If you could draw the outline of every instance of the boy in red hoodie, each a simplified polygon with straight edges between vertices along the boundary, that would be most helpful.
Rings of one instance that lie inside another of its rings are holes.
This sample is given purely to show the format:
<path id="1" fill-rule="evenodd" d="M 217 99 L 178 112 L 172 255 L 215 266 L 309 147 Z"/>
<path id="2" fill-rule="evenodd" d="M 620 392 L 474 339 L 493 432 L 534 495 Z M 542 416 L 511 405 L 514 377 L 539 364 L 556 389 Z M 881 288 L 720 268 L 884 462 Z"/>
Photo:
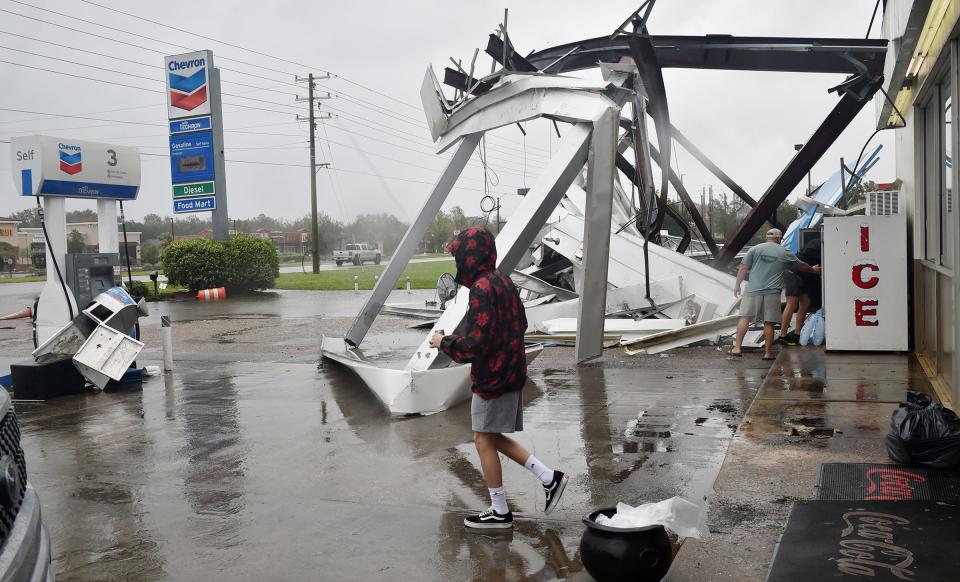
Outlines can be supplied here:
<path id="1" fill-rule="evenodd" d="M 527 379 L 524 339 L 527 324 L 523 306 L 516 288 L 509 277 L 496 269 L 496 250 L 494 237 L 482 227 L 473 227 L 457 235 L 448 248 L 455 259 L 457 267 L 456 283 L 470 288 L 469 302 L 464 335 L 442 335 L 438 332 L 432 337 L 430 345 L 441 350 L 458 363 L 471 363 L 472 397 L 471 411 L 474 439 L 491 499 L 491 507 L 475 516 L 467 517 L 463 522 L 468 528 L 501 529 L 513 527 L 513 516 L 507 503 L 502 481 L 501 453 L 530 470 L 541 481 L 546 497 L 545 513 L 550 513 L 554 509 L 569 480 L 564 473 L 550 469 L 518 443 L 504 434 L 522 430 L 522 389 Z"/>

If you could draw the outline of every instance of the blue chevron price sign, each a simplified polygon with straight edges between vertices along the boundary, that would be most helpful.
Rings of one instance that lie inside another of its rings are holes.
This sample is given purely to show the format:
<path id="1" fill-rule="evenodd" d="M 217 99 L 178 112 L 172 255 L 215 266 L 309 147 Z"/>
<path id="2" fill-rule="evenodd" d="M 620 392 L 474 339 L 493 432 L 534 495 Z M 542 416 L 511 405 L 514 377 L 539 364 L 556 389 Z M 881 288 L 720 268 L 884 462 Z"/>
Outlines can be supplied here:
<path id="1" fill-rule="evenodd" d="M 228 237 L 226 187 L 223 148 L 222 105 L 220 98 L 220 74 L 214 63 L 213 53 L 209 49 L 176 55 L 166 56 L 164 60 L 164 74 L 167 90 L 171 179 L 174 214 L 212 211 L 214 238 L 223 239 Z"/>

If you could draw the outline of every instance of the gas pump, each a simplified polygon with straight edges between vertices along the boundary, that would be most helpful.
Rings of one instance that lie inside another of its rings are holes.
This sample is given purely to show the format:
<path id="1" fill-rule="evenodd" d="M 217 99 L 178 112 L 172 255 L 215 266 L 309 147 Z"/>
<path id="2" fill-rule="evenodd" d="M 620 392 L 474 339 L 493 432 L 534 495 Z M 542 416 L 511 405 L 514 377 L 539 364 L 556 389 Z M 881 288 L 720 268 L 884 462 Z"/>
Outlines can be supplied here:
<path id="1" fill-rule="evenodd" d="M 11 143 L 11 167 L 15 186 L 20 195 L 36 197 L 41 216 L 46 246 L 47 281 L 40 294 L 35 311 L 36 342 L 41 345 L 65 325 L 101 291 L 114 285 L 113 267 L 119 265 L 119 239 L 117 225 L 117 201 L 136 199 L 140 184 L 140 158 L 138 148 L 36 135 L 14 138 Z M 66 198 L 97 199 L 99 255 L 66 255 Z"/>
<path id="2" fill-rule="evenodd" d="M 36 135 L 14 138 L 11 143 L 11 167 L 16 189 L 23 196 L 36 197 L 46 249 L 47 280 L 35 304 L 33 359 L 11 365 L 15 392 L 20 397 L 48 397 L 83 390 L 81 375 L 101 388 L 111 379 L 117 380 L 144 345 L 126 334 L 137 318 L 145 312 L 145 306 L 136 304 L 124 290 L 115 288 L 115 267 L 120 264 L 117 213 L 118 201 L 137 199 L 140 183 L 140 161 L 138 148 Z M 97 201 L 99 254 L 66 254 L 66 198 L 93 199 Z M 124 317 L 108 318 L 94 308 L 107 306 Z M 126 329 L 114 328 L 121 323 Z"/>
<path id="3" fill-rule="evenodd" d="M 66 255 L 66 284 L 74 295 L 78 306 L 85 307 L 99 294 L 105 292 L 112 287 L 121 285 L 122 281 L 119 274 L 120 258 L 119 253 L 72 253 Z"/>

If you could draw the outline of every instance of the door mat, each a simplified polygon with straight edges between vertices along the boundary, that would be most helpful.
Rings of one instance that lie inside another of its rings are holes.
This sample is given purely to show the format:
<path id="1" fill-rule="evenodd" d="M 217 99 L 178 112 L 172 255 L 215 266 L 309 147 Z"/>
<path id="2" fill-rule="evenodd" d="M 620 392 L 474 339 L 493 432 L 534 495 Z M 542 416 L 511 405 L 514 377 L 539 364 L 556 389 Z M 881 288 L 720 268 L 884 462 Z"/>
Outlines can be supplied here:
<path id="1" fill-rule="evenodd" d="M 784 532 L 777 545 L 766 582 L 829 581 L 882 581 L 953 582 L 957 580 L 956 549 L 960 543 L 960 505 L 946 502 L 922 501 L 801 501 L 795 503 Z"/>
<path id="2" fill-rule="evenodd" d="M 819 465 L 814 494 L 814 498 L 820 500 L 913 501 L 960 501 L 960 471 L 941 470 L 892 464 L 863 464 L 825 463 Z"/>

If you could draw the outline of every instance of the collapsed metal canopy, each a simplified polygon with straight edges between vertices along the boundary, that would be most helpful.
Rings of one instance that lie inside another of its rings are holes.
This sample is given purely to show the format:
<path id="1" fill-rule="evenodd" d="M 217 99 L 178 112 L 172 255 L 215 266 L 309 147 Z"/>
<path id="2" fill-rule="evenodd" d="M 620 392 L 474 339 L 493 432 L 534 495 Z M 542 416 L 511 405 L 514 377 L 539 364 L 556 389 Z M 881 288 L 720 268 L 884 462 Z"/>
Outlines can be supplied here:
<path id="1" fill-rule="evenodd" d="M 577 296 L 542 307 L 556 318 L 576 317 L 576 358 L 580 362 L 599 356 L 604 346 L 605 316 L 610 312 L 644 310 L 642 317 L 665 317 L 703 326 L 689 337 L 713 336 L 725 329 L 737 302 L 732 295 L 733 278 L 719 270 L 763 224 L 879 88 L 886 41 L 854 39 L 797 39 L 719 36 L 650 36 L 638 11 L 610 37 L 584 40 L 520 56 L 506 32 L 506 17 L 498 35 L 490 35 L 485 51 L 504 67 L 480 79 L 474 77 L 477 51 L 468 68 L 447 69 L 443 81 L 457 90 L 453 100 L 448 99 L 430 66 L 420 88 L 427 123 L 439 152 L 453 150 L 452 155 L 365 304 L 343 339 L 326 338 L 322 352 L 375 382 L 374 391 L 394 412 L 429 412 L 445 408 L 460 397 L 467 372 L 429 345 L 429 332 L 402 369 L 389 370 L 364 362 L 357 351 L 416 247 L 486 132 L 540 117 L 569 124 L 558 149 L 496 239 L 499 269 L 536 276 L 560 263 L 566 277 L 549 284 L 562 285 Z M 841 101 L 757 202 L 676 129 L 669 116 L 661 70 L 666 67 L 849 74 L 835 89 Z M 673 137 L 753 209 L 721 250 L 670 164 Z M 681 253 L 690 242 L 691 228 L 685 223 L 677 252 L 660 243 L 660 224 L 667 215 L 684 222 L 667 204 L 668 183 L 676 189 L 704 242 L 702 246 L 718 259 L 713 268 Z M 463 330 L 470 290 L 461 288 L 457 299 L 432 326 L 432 330 Z M 600 67 L 604 82 L 574 78 L 559 73 Z M 660 152 L 653 146 L 646 128 L 647 113 L 653 118 Z M 621 188 L 618 169 L 636 186 L 637 197 Z M 657 192 L 650 163 L 661 165 L 661 185 Z M 561 218 L 549 218 L 562 206 Z M 631 22 L 633 33 L 621 32 Z M 453 368 L 460 381 L 450 381 Z M 623 155 L 631 148 L 633 161 Z"/>
<path id="2" fill-rule="evenodd" d="M 660 67 L 677 68 L 852 74 L 861 72 L 848 56 L 865 65 L 871 74 L 882 74 L 888 40 L 880 39 L 792 38 L 776 37 L 740 37 L 719 34 L 700 36 L 676 36 L 650 35 Z M 526 57 L 527 61 L 543 73 L 556 74 L 594 68 L 600 63 L 617 63 L 625 56 L 631 56 L 630 48 L 625 37 L 619 36 L 615 38 L 601 37 L 583 40 L 536 51 Z"/>

